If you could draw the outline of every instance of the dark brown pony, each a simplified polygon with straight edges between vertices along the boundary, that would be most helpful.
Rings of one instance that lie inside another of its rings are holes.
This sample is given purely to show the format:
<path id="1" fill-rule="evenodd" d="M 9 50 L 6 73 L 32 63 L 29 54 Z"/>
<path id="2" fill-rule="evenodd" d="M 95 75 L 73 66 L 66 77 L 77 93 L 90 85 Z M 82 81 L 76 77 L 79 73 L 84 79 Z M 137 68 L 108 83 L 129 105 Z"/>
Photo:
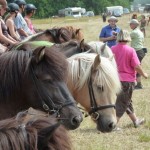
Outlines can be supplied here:
<path id="1" fill-rule="evenodd" d="M 74 39 L 79 40 L 77 41 L 81 41 L 85 38 L 84 37 L 82 30 L 79 28 L 78 28 L 71 26 L 66 26 L 63 28 L 67 28 L 65 29 L 69 30 L 70 34 L 71 34 L 71 38 Z"/>
<path id="2" fill-rule="evenodd" d="M 24 40 L 20 43 L 11 48 L 10 50 L 22 49 L 27 50 L 32 49 L 38 46 L 45 46 L 52 47 L 57 50 L 58 49 L 62 52 L 68 57 L 72 56 L 73 54 L 90 51 L 91 52 L 95 52 L 92 48 L 91 46 L 84 42 L 84 39 L 83 34 L 80 28 L 76 28 L 72 26 L 67 26 L 65 27 L 60 27 L 49 29 L 33 35 Z M 58 44 L 56 45 L 53 44 Z"/>
<path id="3" fill-rule="evenodd" d="M 63 126 L 58 123 L 57 123 L 56 119 L 49 116 L 48 116 L 42 112 L 39 112 L 34 110 L 33 112 L 28 110 L 28 111 L 21 112 L 17 114 L 17 116 L 12 118 L 0 121 L 0 149 L 3 150 L 71 150 L 71 144 L 70 139 L 66 130 Z"/>
<path id="4" fill-rule="evenodd" d="M 0 55 L 0 120 L 12 117 L 20 111 L 27 109 L 31 107 L 45 111 L 49 113 L 54 114 L 61 120 L 63 120 L 65 127 L 69 129 L 73 129 L 78 128 L 82 119 L 82 115 L 76 105 L 74 100 L 67 87 L 65 81 L 67 74 L 67 63 L 66 59 L 62 53 L 53 50 L 49 51 L 49 49 L 44 47 L 39 47 L 34 50 L 25 51 L 21 50 L 17 51 L 17 50 L 6 52 Z"/>
<path id="5" fill-rule="evenodd" d="M 62 52 L 65 56 L 69 57 L 75 54 L 85 52 L 95 52 L 92 47 L 88 44 L 83 41 L 85 40 L 83 40 L 80 42 L 76 40 L 71 40 L 69 41 L 68 41 L 64 43 L 58 44 L 54 44 L 50 42 L 46 41 L 32 41 L 21 43 L 17 46 L 12 49 L 13 51 L 13 49 L 17 50 L 20 49 L 27 50 L 31 50 L 39 46 L 45 46 L 49 47 L 49 50 L 53 50 Z"/>
<path id="6" fill-rule="evenodd" d="M 47 29 L 43 31 L 28 37 L 28 38 L 23 41 L 23 43 L 27 41 L 48 41 L 53 43 L 57 43 L 58 44 L 66 42 L 72 39 L 75 39 L 81 42 L 84 39 L 83 34 L 81 31 L 81 29 L 70 26 L 65 26 L 67 27 L 55 27 L 51 29 Z"/>

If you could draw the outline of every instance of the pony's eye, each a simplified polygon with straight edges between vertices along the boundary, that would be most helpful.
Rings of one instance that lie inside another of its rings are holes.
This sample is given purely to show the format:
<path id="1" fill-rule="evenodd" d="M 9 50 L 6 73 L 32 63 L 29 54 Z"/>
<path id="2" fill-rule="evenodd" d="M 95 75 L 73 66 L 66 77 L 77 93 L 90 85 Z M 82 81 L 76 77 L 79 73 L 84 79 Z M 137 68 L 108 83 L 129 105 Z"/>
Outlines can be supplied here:
<path id="1" fill-rule="evenodd" d="M 102 85 L 98 85 L 97 88 L 98 90 L 103 91 L 104 90 Z"/>
<path id="2" fill-rule="evenodd" d="M 51 76 L 47 75 L 46 75 L 42 77 L 41 76 L 41 80 L 44 82 L 53 82 L 53 80 Z"/>
<path id="3" fill-rule="evenodd" d="M 42 81 L 45 83 L 51 83 L 52 81 L 52 79 L 46 79 Z"/>

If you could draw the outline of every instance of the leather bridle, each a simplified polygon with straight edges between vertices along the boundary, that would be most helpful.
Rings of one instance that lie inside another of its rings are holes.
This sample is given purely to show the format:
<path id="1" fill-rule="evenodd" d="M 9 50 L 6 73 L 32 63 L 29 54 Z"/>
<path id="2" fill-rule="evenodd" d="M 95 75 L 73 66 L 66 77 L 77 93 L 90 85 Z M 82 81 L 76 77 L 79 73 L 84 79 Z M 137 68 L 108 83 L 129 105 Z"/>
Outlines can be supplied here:
<path id="1" fill-rule="evenodd" d="M 94 121 L 95 120 L 99 120 L 97 119 L 101 116 L 100 115 L 97 111 L 109 108 L 115 108 L 115 105 L 113 104 L 106 105 L 100 106 L 98 106 L 96 101 L 93 88 L 92 83 L 92 78 L 90 77 L 89 79 L 88 86 L 90 99 L 91 109 L 89 112 L 89 115 L 93 116 Z"/>
<path id="2" fill-rule="evenodd" d="M 49 113 L 50 114 L 52 114 L 59 118 L 60 116 L 60 110 L 65 107 L 69 105 L 74 105 L 75 103 L 76 102 L 72 102 L 66 101 L 64 104 L 60 105 L 56 105 L 50 96 L 50 95 L 47 94 L 45 98 L 43 98 L 42 94 L 41 89 L 38 88 L 43 86 L 42 85 L 42 84 L 40 80 L 38 79 L 33 70 L 33 65 L 31 64 L 32 79 L 36 88 L 36 90 L 39 96 L 41 101 L 42 107 L 44 110 L 45 111 Z M 48 104 L 45 103 L 48 102 L 49 102 L 51 107 L 51 109 L 48 105 Z"/>

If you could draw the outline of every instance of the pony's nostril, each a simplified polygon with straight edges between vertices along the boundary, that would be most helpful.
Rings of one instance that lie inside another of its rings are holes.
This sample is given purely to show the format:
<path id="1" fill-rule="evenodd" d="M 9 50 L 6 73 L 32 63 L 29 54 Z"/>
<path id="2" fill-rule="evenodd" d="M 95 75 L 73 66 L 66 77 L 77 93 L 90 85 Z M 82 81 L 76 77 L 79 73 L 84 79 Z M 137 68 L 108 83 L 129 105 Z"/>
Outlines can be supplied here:
<path id="1" fill-rule="evenodd" d="M 72 118 L 72 125 L 75 125 L 76 126 L 80 124 L 82 120 L 83 119 L 79 116 L 80 117 L 75 116 L 77 117 Z"/>
<path id="2" fill-rule="evenodd" d="M 115 123 L 111 122 L 108 126 L 110 130 L 111 128 L 111 130 L 114 129 L 116 127 Z"/>

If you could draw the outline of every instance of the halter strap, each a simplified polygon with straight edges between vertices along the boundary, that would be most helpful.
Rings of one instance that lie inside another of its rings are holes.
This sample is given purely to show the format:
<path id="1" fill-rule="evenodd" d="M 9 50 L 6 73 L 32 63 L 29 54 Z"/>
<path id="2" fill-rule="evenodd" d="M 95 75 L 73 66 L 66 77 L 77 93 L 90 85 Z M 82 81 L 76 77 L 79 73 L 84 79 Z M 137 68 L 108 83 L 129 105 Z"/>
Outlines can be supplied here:
<path id="1" fill-rule="evenodd" d="M 74 102 L 67 102 L 62 105 L 57 105 L 57 107 L 49 95 L 47 96 L 49 101 L 51 102 L 52 108 L 51 110 L 47 104 L 46 103 L 44 99 L 43 101 L 43 99 L 40 93 L 41 93 L 39 89 L 39 86 L 37 85 L 37 81 L 39 81 L 35 74 L 33 70 L 33 67 L 31 63 L 31 71 L 33 75 L 33 79 L 32 77 L 34 83 L 36 87 L 36 89 L 41 101 L 43 109 L 51 114 L 56 114 L 57 117 L 60 117 L 59 111 L 64 107 L 68 106 L 69 105 L 74 105 Z"/>
<path id="2" fill-rule="evenodd" d="M 89 89 L 90 100 L 91 106 L 91 110 L 89 112 L 90 116 L 92 113 L 98 112 L 96 111 L 101 110 L 114 107 L 115 109 L 115 105 L 113 104 L 106 105 L 102 106 L 97 106 L 97 105 L 95 97 L 94 92 L 92 85 L 92 80 L 90 76 L 89 81 L 88 87 Z"/>

